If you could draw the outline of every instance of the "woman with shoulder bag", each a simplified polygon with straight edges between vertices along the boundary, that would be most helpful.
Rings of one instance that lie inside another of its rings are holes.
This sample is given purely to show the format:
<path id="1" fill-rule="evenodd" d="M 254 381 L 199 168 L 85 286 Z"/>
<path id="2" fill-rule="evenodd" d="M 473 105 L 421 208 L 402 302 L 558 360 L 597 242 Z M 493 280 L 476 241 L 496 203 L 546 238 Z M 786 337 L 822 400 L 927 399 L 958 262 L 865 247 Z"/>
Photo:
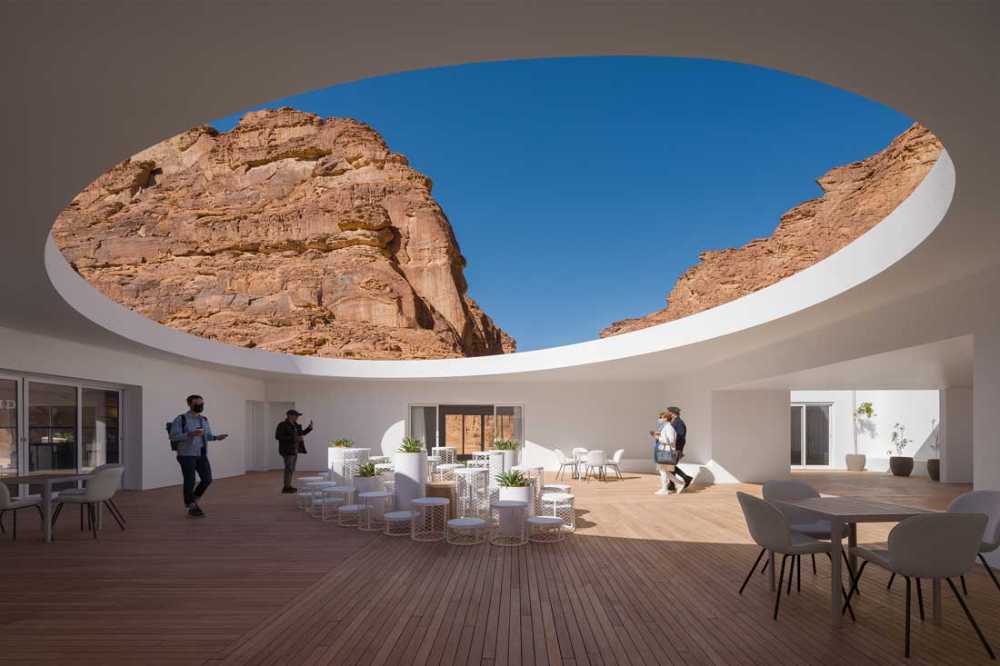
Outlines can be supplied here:
<path id="1" fill-rule="evenodd" d="M 657 422 L 658 430 L 649 432 L 654 439 L 654 461 L 657 465 L 662 485 L 655 495 L 669 495 L 668 486 L 672 483 L 678 488 L 683 487 L 683 483 L 674 475 L 678 458 L 678 453 L 676 447 L 677 435 L 675 430 L 669 421 L 666 412 L 660 412 Z"/>

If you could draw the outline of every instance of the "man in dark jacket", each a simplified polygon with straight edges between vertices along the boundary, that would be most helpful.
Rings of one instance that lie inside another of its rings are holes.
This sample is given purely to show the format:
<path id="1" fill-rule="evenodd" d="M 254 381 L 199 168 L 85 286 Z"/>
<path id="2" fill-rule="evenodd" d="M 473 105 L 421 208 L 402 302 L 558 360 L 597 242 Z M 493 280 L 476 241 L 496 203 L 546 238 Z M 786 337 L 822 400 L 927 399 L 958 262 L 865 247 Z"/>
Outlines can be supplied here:
<path id="1" fill-rule="evenodd" d="M 683 451 L 686 444 L 686 425 L 680 416 L 680 407 L 672 406 L 667 408 L 669 419 L 677 434 L 676 447 L 678 454 L 678 462 L 683 459 Z M 693 480 L 691 476 L 686 474 L 678 465 L 673 472 L 685 481 L 682 490 L 686 490 Z M 667 490 L 676 490 L 672 481 Z"/>
<path id="2" fill-rule="evenodd" d="M 298 419 L 301 414 L 294 409 L 286 411 L 286 418 L 277 425 L 275 436 L 279 443 L 279 452 L 284 461 L 284 478 L 283 493 L 294 493 L 298 490 L 291 485 L 296 466 L 298 453 L 306 453 L 303 437 L 311 432 L 313 428 L 312 420 L 305 429 L 298 423 Z"/>

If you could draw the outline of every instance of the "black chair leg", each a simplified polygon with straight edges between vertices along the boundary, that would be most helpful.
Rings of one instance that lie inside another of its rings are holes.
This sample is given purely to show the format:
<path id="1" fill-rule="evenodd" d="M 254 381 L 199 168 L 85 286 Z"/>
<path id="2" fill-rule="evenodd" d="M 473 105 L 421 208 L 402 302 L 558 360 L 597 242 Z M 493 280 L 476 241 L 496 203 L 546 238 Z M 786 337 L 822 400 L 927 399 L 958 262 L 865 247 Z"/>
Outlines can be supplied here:
<path id="1" fill-rule="evenodd" d="M 84 530 L 84 505 L 80 503 L 79 507 L 80 529 L 82 533 Z M 89 518 L 89 511 L 88 516 Z"/>
<path id="2" fill-rule="evenodd" d="M 753 574 L 760 560 L 766 553 L 766 548 L 762 548 L 757 557 L 741 586 L 739 589 L 739 593 L 741 596 L 745 588 Z"/>
<path id="3" fill-rule="evenodd" d="M 910 658 L 910 640 L 911 618 L 911 579 L 908 577 L 904 577 L 906 582 L 906 596 L 905 625 L 905 657 Z"/>
<path id="4" fill-rule="evenodd" d="M 889 580 L 886 588 L 887 590 L 891 590 L 896 574 L 892 573 Z"/>
<path id="5" fill-rule="evenodd" d="M 815 554 L 812 554 L 811 557 L 813 574 L 816 575 L 817 573 L 817 569 L 815 557 Z"/>
<path id="6" fill-rule="evenodd" d="M 98 535 L 95 505 L 91 503 L 87 505 L 88 515 L 90 526 L 94 539 L 98 541 Z"/>
<path id="7" fill-rule="evenodd" d="M 964 576 L 963 574 L 960 578 L 963 594 L 968 597 L 968 592 Z"/>
<path id="8" fill-rule="evenodd" d="M 972 625 L 988 654 L 991 659 L 996 659 L 995 655 L 989 643 L 979 627 L 964 600 L 957 590 L 954 584 L 950 578 L 946 578 L 950 588 L 962 607 L 968 619 Z"/>
<path id="9" fill-rule="evenodd" d="M 12 540 L 16 542 L 17 524 L 17 511 L 16 509 L 12 511 Z"/>
<path id="10" fill-rule="evenodd" d="M 789 577 L 787 583 L 787 588 L 786 595 L 790 595 L 791 593 L 793 581 L 795 573 L 795 567 L 797 556 L 792 555 L 789 570 Z"/>
<path id="11" fill-rule="evenodd" d="M 766 558 L 765 557 L 765 561 L 760 571 L 760 575 L 761 574 L 765 573 L 770 563 L 770 557 Z"/>
<path id="12" fill-rule="evenodd" d="M 796 584 L 798 593 L 801 593 L 801 555 L 796 557 L 797 566 L 796 564 L 796 572 L 797 580 Z"/>
<path id="13" fill-rule="evenodd" d="M 773 620 L 777 620 L 784 577 L 785 567 L 788 555 L 783 555 L 777 588 L 777 592 L 773 614 Z"/>
<path id="14" fill-rule="evenodd" d="M 845 566 L 850 575 L 852 579 L 855 577 L 856 572 L 852 566 L 850 560 L 847 555 L 846 551 L 842 549 L 841 551 L 842 557 L 844 561 Z M 856 593 L 859 597 L 861 595 L 861 591 L 859 587 L 856 591 Z"/>
<path id="15" fill-rule="evenodd" d="M 109 512 L 115 520 L 123 532 L 125 529 L 125 525 L 123 519 L 119 515 L 117 511 L 114 507 L 109 501 L 105 501 L 104 503 L 107 508 Z"/>
<path id="16" fill-rule="evenodd" d="M 989 564 L 981 552 L 978 556 L 986 570 L 996 586 L 999 591 L 1000 589 L 1000 582 L 997 578 Z"/>
<path id="17" fill-rule="evenodd" d="M 0 511 L 0 534 L 6 534 L 6 530 L 3 524 L 3 518 L 6 513 L 6 511 Z"/>
<path id="18" fill-rule="evenodd" d="M 113 499 L 107 500 L 114 509 L 118 516 L 121 518 L 122 522 L 127 524 L 127 521 L 123 513 L 114 501 Z"/>
<path id="19" fill-rule="evenodd" d="M 922 592 L 921 579 L 916 577 L 916 585 L 920 618 L 922 622 L 925 621 L 924 606 Z"/>
<path id="20" fill-rule="evenodd" d="M 845 603 L 842 609 L 842 614 L 846 611 L 850 609 L 850 600 L 856 592 L 859 582 L 868 563 L 867 560 L 862 562 L 861 566 L 859 568 L 857 576 L 852 579 L 852 585 L 846 597 Z"/>
<path id="21" fill-rule="evenodd" d="M 849 602 L 847 602 L 848 598 L 848 594 L 846 589 L 841 585 L 842 590 L 842 594 L 845 600 L 846 608 L 852 620 L 852 622 L 856 622 L 856 618 L 852 607 Z"/>

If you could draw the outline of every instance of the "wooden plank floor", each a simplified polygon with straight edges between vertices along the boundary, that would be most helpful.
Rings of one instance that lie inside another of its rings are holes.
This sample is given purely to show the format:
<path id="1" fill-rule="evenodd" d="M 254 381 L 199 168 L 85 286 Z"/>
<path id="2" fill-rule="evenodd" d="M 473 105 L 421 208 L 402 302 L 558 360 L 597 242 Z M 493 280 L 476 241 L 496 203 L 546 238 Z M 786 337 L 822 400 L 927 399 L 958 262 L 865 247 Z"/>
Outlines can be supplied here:
<path id="1" fill-rule="evenodd" d="M 36 516 L 21 514 L 19 541 L 0 540 L 0 664 L 573 664 L 869 664 L 902 662 L 903 584 L 885 591 L 886 574 L 870 567 L 857 608 L 858 623 L 831 629 L 828 618 L 829 565 L 820 561 L 818 576 L 803 566 L 801 592 L 783 600 L 780 619 L 773 622 L 766 576 L 756 576 L 741 598 L 736 590 L 758 551 L 750 542 L 734 495 L 738 489 L 759 493 L 759 486 L 716 486 L 678 496 L 654 497 L 655 478 L 631 473 L 624 482 L 574 482 L 580 529 L 564 543 L 511 549 L 420 544 L 325 524 L 295 509 L 293 497 L 278 495 L 279 475 L 267 473 L 216 481 L 204 503 L 207 519 L 190 520 L 179 511 L 179 488 L 122 494 L 118 503 L 129 518 L 128 532 L 121 532 L 109 521 L 98 543 L 79 533 L 75 511 L 64 514 L 53 545 L 40 543 Z M 937 509 L 968 488 L 873 473 L 797 473 L 826 493 L 865 496 Z M 912 663 L 981 663 L 986 656 L 956 602 L 945 589 L 942 627 L 914 620 Z M 981 569 L 968 578 L 971 606 L 989 637 L 1000 650 L 1000 593 Z M 888 527 L 865 525 L 859 527 L 861 541 L 883 540 Z"/>

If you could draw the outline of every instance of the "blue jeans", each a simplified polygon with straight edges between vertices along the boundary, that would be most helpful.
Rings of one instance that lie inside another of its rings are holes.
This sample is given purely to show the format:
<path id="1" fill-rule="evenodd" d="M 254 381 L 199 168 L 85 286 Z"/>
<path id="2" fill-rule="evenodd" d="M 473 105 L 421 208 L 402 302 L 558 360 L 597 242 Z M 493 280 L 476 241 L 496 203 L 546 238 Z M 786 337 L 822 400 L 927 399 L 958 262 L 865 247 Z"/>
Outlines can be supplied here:
<path id="1" fill-rule="evenodd" d="M 210 465 L 207 455 L 203 454 L 199 456 L 178 456 L 177 459 L 182 471 L 184 504 L 188 506 L 202 496 L 212 481 L 212 474 Z M 195 488 L 195 481 L 196 473 L 199 478 L 199 483 Z"/>

